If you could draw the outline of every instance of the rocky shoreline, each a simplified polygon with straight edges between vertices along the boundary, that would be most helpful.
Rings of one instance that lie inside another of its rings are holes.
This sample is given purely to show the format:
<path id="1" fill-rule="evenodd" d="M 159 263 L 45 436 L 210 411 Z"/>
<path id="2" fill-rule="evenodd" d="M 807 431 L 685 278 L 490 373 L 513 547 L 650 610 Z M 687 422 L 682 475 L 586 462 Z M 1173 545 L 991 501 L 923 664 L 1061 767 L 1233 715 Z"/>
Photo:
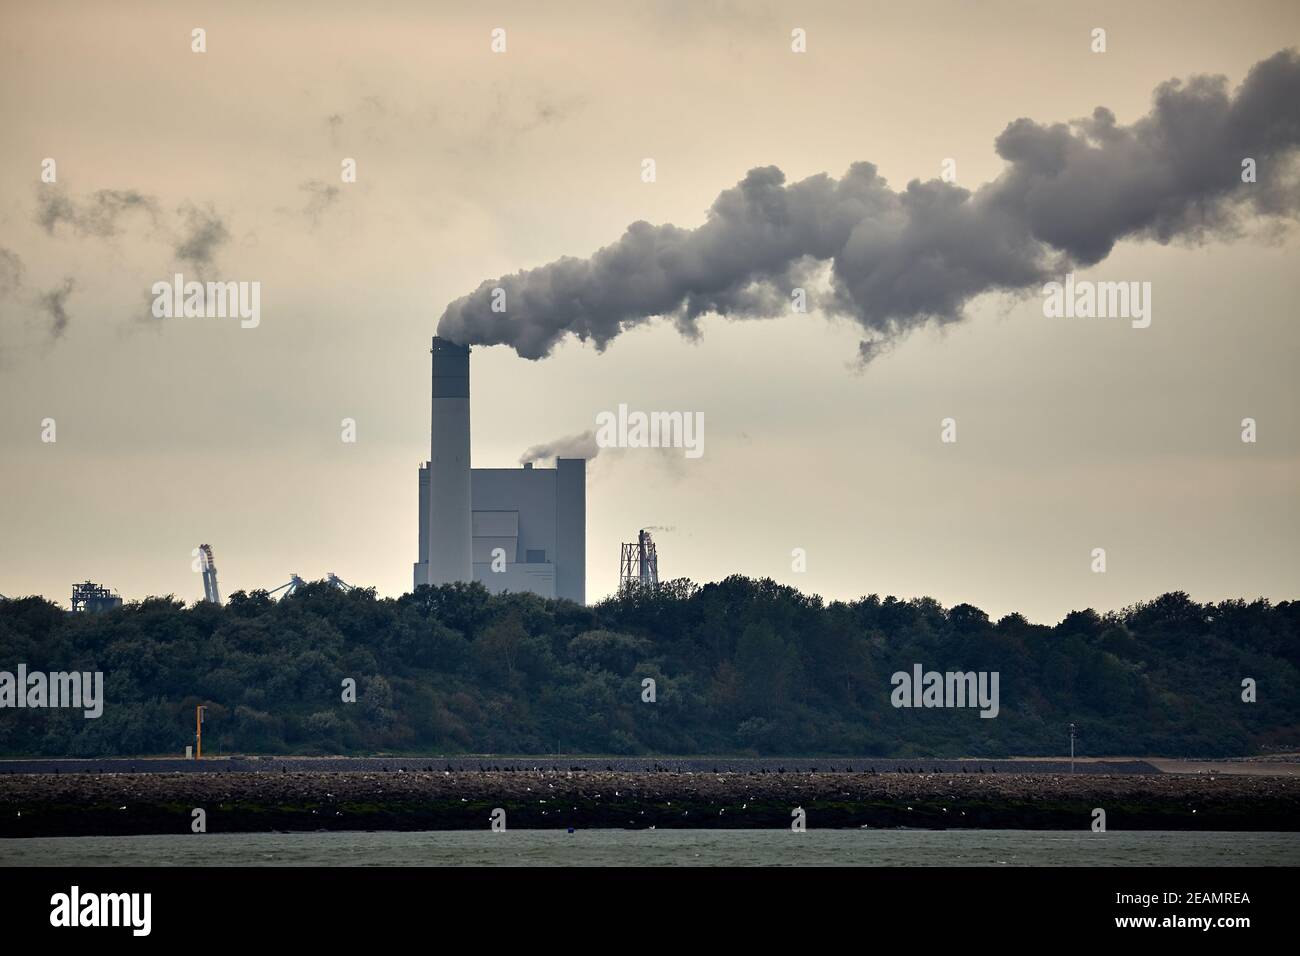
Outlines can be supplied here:
<path id="1" fill-rule="evenodd" d="M 509 828 L 788 828 L 793 808 L 803 807 L 809 828 L 898 828 L 1089 829 L 1095 808 L 1105 809 L 1108 830 L 1300 831 L 1300 779 L 1288 777 L 1139 774 L 816 772 L 608 771 L 595 769 L 312 771 L 282 769 L 278 772 L 168 773 L 0 773 L 0 837 L 191 833 L 192 810 L 205 810 L 207 832 L 487 829 L 493 809 L 504 808 Z"/>
<path id="2" fill-rule="evenodd" d="M 597 771 L 643 773 L 681 772 L 746 773 L 824 772 L 911 773 L 1064 773 L 1071 770 L 1069 761 L 1056 758 L 733 757 L 519 756 L 302 756 L 234 755 L 192 760 L 157 756 L 89 758 L 13 758 L 0 760 L 0 773 L 200 773 L 309 771 L 314 772 L 468 771 L 487 772 L 538 771 Z M 1160 773 L 1150 760 L 1127 758 L 1081 758 L 1074 769 L 1079 773 Z"/>

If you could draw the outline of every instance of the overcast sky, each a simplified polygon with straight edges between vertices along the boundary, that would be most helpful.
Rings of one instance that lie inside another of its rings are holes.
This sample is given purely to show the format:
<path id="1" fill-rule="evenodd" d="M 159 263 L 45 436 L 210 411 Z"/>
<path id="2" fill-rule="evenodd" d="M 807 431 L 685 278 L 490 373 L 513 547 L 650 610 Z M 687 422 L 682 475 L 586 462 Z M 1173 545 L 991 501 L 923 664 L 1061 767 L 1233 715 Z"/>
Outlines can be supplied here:
<path id="1" fill-rule="evenodd" d="M 416 552 L 417 465 L 429 455 L 429 339 L 448 307 L 487 281 L 607 247 L 637 221 L 698 229 L 717 198 L 757 167 L 779 167 L 787 184 L 871 162 L 892 191 L 940 177 L 944 159 L 955 159 L 956 185 L 975 191 L 1008 171 L 994 143 L 1012 121 L 1068 122 L 1107 107 L 1121 127 L 1141 121 L 1162 81 L 1218 73 L 1234 91 L 1255 64 L 1300 43 L 1300 8 L 1292 2 L 1180 3 L 821 3 L 499 4 L 483 12 L 433 3 L 387 4 L 5 4 L 0 26 L 0 593 L 67 599 L 72 581 L 93 578 L 130 597 L 203 595 L 191 549 L 212 543 L 225 593 L 329 573 L 393 596 L 409 589 Z M 1245 213 L 1223 234 L 1125 238 L 1078 279 L 1151 282 L 1152 322 L 1044 318 L 1040 291 L 973 295 L 952 322 L 915 321 L 862 367 L 863 322 L 825 307 L 745 321 L 705 313 L 684 337 L 671 319 L 638 323 L 598 349 L 566 336 L 540 361 L 502 344 L 473 350 L 473 464 L 512 467 L 528 447 L 593 428 L 597 413 L 617 408 L 704 412 L 705 455 L 605 451 L 588 467 L 588 599 L 614 590 L 619 544 L 656 525 L 662 576 L 708 581 L 736 573 L 770 577 L 829 598 L 925 595 L 1053 623 L 1074 607 L 1114 608 L 1179 588 L 1199 599 L 1300 597 L 1300 414 L 1297 237 L 1287 218 Z M 248 330 L 232 319 L 152 319 L 150 286 L 175 274 L 261 283 L 261 325 Z M 1258 442 L 1240 441 L 1244 417 L 1258 421 Z M 356 419 L 357 442 L 341 441 L 341 419 Z M 956 443 L 940 441 L 942 419 L 956 419 Z M 807 53 L 791 52 L 792 29 L 806 30 Z M 43 159 L 56 160 L 57 183 L 41 182 Z M 206 53 L 191 52 L 193 28 L 206 30 Z M 356 159 L 356 183 L 341 182 L 343 159 Z M 490 51 L 495 27 L 506 29 L 506 53 Z M 1106 549 L 1106 573 L 1093 573 L 1092 549 Z M 1106 53 L 1091 52 L 1095 27 L 1106 29 Z M 792 571 L 792 549 L 806 550 L 807 571 Z M 45 418 L 55 419 L 57 441 L 41 441 Z"/>

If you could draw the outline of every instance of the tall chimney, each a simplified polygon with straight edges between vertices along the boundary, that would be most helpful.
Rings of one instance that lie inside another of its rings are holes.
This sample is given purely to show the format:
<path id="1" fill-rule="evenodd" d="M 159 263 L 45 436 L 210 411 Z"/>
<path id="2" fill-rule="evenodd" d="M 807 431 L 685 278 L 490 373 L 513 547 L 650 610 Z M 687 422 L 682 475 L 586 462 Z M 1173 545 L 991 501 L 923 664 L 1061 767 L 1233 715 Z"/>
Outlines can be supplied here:
<path id="1" fill-rule="evenodd" d="M 435 336 L 432 341 L 432 394 L 431 449 L 429 472 L 429 512 L 428 583 L 432 585 L 473 581 L 472 554 L 470 432 L 469 349 Z"/>

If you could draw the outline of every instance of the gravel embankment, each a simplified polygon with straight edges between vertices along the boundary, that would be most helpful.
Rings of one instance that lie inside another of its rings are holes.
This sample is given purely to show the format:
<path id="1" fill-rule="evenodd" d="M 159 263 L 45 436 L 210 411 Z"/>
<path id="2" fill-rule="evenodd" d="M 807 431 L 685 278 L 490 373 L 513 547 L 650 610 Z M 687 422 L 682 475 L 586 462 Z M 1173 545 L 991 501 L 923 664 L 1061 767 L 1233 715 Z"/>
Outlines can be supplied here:
<path id="1" fill-rule="evenodd" d="M 210 758 L 199 761 L 157 757 L 85 759 L 47 758 L 0 760 L 0 775 L 7 773 L 193 773 L 310 771 L 314 772 L 465 771 L 518 771 L 522 770 L 656 772 L 882 772 L 1067 773 L 1070 768 L 1068 760 L 1008 759 L 855 758 L 707 757 L 672 758 L 536 756 L 524 757 L 475 756 L 437 757 L 261 757 L 239 756 Z M 1144 760 L 1120 759 L 1101 761 L 1078 761 L 1076 773 L 1159 773 L 1159 768 Z"/>
<path id="2" fill-rule="evenodd" d="M 630 772 L 614 770 L 478 770 L 301 771 L 284 768 L 280 772 L 0 774 L 0 837 L 190 832 L 192 809 L 206 810 L 208 832 L 469 829 L 487 828 L 493 808 L 504 808 L 510 828 L 634 828 L 653 827 L 756 828 L 789 826 L 794 807 L 805 809 L 809 828 L 874 827 L 1088 829 L 1094 807 L 1105 809 L 1109 830 L 1300 830 L 1300 778 L 1142 774 L 961 773 L 777 772 Z"/>

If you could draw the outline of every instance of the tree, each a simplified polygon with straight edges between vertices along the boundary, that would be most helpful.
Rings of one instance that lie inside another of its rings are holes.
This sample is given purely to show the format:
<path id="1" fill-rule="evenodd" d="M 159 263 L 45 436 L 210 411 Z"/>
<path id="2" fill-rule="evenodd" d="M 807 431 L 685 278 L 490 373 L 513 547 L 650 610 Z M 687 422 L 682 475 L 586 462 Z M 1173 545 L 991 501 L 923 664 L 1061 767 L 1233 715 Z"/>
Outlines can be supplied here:
<path id="1" fill-rule="evenodd" d="M 517 615 L 512 614 L 502 619 L 494 622 L 486 627 L 475 643 L 476 650 L 480 660 L 489 672 L 505 679 L 509 684 L 514 682 L 520 646 L 527 635 Z"/>

